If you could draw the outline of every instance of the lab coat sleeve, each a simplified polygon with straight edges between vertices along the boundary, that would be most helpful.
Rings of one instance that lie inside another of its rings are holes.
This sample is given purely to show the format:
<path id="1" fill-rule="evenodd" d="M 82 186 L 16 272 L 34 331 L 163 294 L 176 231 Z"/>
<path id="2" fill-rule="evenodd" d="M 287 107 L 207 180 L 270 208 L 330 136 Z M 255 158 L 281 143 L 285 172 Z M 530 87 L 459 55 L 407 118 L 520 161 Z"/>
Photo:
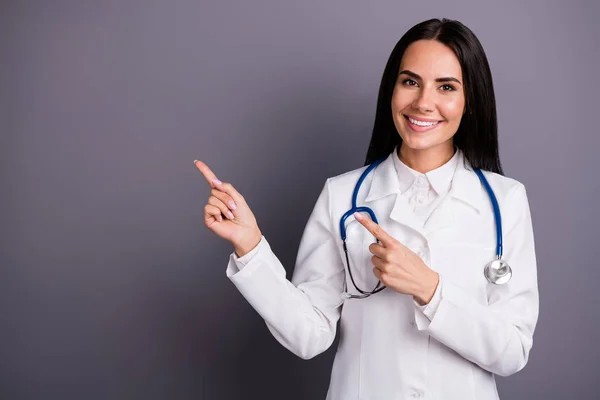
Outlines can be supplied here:
<path id="1" fill-rule="evenodd" d="M 417 329 L 428 331 L 432 337 L 455 351 L 466 359 L 495 374 L 502 376 L 507 376 L 517 372 L 526 365 L 532 345 L 534 330 L 538 319 L 539 305 L 536 261 L 531 216 L 526 192 L 523 184 L 518 184 L 507 200 L 506 215 L 511 215 L 504 238 L 505 246 L 504 258 L 509 260 L 513 273 L 512 279 L 505 285 L 487 285 L 488 305 L 482 304 L 456 284 L 447 276 L 442 276 L 443 283 L 440 301 L 434 316 L 429 322 L 425 317 L 417 321 Z"/>
<path id="2" fill-rule="evenodd" d="M 331 346 L 336 334 L 336 325 L 340 316 L 345 275 L 343 264 L 337 248 L 331 217 L 329 179 L 319 196 L 303 232 L 291 281 L 286 279 L 286 271 L 280 261 L 271 249 L 267 240 L 263 237 L 256 251 L 241 270 L 237 266 L 232 252 L 227 269 L 227 275 L 243 296 L 265 321 L 268 328 L 273 335 L 282 345 L 301 358 L 309 359 L 323 352 Z"/>

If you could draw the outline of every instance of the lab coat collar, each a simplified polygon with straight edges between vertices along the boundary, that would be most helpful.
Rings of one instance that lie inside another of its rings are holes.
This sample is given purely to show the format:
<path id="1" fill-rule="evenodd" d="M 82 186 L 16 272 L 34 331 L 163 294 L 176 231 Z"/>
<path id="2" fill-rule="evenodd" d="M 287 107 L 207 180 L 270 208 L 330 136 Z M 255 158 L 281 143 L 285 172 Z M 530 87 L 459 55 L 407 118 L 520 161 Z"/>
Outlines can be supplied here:
<path id="1" fill-rule="evenodd" d="M 482 206 L 482 198 L 481 183 L 461 150 L 457 149 L 458 156 L 456 168 L 448 195 L 465 203 L 474 208 L 475 210 L 480 211 Z M 394 166 L 393 158 L 395 155 L 393 151 L 381 164 L 377 166 L 373 172 L 372 183 L 364 202 L 371 202 L 393 194 L 399 194 L 400 190 L 397 172 Z"/>
<path id="2" fill-rule="evenodd" d="M 448 192 L 452 182 L 452 179 L 456 169 L 459 153 L 457 150 L 448 162 L 437 168 L 424 174 L 422 174 L 406 165 L 398 156 L 398 145 L 391 156 L 398 175 L 400 192 L 402 194 L 413 186 L 417 180 L 419 176 L 424 176 L 430 184 L 432 189 L 441 197 L 445 196 Z"/>

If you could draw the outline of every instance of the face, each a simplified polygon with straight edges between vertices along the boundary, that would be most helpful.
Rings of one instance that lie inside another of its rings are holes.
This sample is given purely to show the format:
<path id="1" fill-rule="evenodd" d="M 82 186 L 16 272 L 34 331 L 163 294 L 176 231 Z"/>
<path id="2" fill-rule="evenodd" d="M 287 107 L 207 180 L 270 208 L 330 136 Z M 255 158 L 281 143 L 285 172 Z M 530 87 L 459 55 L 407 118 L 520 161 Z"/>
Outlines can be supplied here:
<path id="1" fill-rule="evenodd" d="M 453 137 L 459 126 L 465 107 L 465 99 L 463 85 L 462 70 L 458 59 L 452 50 L 444 44 L 434 40 L 419 40 L 411 44 L 406 50 L 401 61 L 399 72 L 392 96 L 392 115 L 395 126 L 401 137 L 403 142 L 402 146 L 413 152 L 419 152 L 425 150 L 432 150 L 453 151 Z"/>

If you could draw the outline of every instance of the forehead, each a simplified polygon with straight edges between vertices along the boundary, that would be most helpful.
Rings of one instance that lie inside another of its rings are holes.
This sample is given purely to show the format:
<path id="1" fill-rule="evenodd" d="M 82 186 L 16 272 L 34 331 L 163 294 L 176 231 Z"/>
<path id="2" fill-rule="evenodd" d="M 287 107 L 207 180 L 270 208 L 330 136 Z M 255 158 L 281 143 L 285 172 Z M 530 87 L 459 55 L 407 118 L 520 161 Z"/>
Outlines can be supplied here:
<path id="1" fill-rule="evenodd" d="M 402 58 L 399 71 L 407 69 L 421 76 L 425 79 L 429 78 L 434 79 L 438 77 L 443 77 L 452 76 L 458 78 L 462 77 L 462 70 L 458 59 L 451 48 L 435 40 L 418 40 L 408 46 Z"/>

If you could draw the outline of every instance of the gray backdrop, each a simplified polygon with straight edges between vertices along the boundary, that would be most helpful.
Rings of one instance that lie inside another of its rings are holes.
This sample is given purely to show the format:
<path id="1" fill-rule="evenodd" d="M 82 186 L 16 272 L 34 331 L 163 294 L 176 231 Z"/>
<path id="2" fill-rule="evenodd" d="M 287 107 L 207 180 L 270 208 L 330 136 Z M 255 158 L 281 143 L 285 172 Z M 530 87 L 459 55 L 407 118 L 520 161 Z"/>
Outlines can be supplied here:
<path id="1" fill-rule="evenodd" d="M 0 398 L 5 399 L 324 399 L 335 347 L 310 361 L 300 360 L 276 343 L 261 320 L 224 275 L 231 246 L 210 233 L 202 223 L 203 206 L 210 190 L 191 162 L 197 158 L 207 162 L 222 180 L 233 182 L 250 203 L 265 235 L 291 275 L 301 232 L 326 178 L 362 166 L 370 137 L 379 82 L 387 57 L 399 37 L 413 24 L 432 17 L 459 18 L 479 36 L 489 56 L 497 95 L 502 161 L 507 175 L 524 182 L 530 198 L 537 246 L 541 311 L 528 366 L 518 374 L 497 380 L 503 399 L 594 399 L 600 389 L 600 335 L 598 241 L 600 184 L 596 170 L 598 146 L 598 52 L 600 6 L 594 1 L 331 1 L 226 0 L 116 1 L 0 1 L 0 124 L 1 232 L 0 267 Z"/>

